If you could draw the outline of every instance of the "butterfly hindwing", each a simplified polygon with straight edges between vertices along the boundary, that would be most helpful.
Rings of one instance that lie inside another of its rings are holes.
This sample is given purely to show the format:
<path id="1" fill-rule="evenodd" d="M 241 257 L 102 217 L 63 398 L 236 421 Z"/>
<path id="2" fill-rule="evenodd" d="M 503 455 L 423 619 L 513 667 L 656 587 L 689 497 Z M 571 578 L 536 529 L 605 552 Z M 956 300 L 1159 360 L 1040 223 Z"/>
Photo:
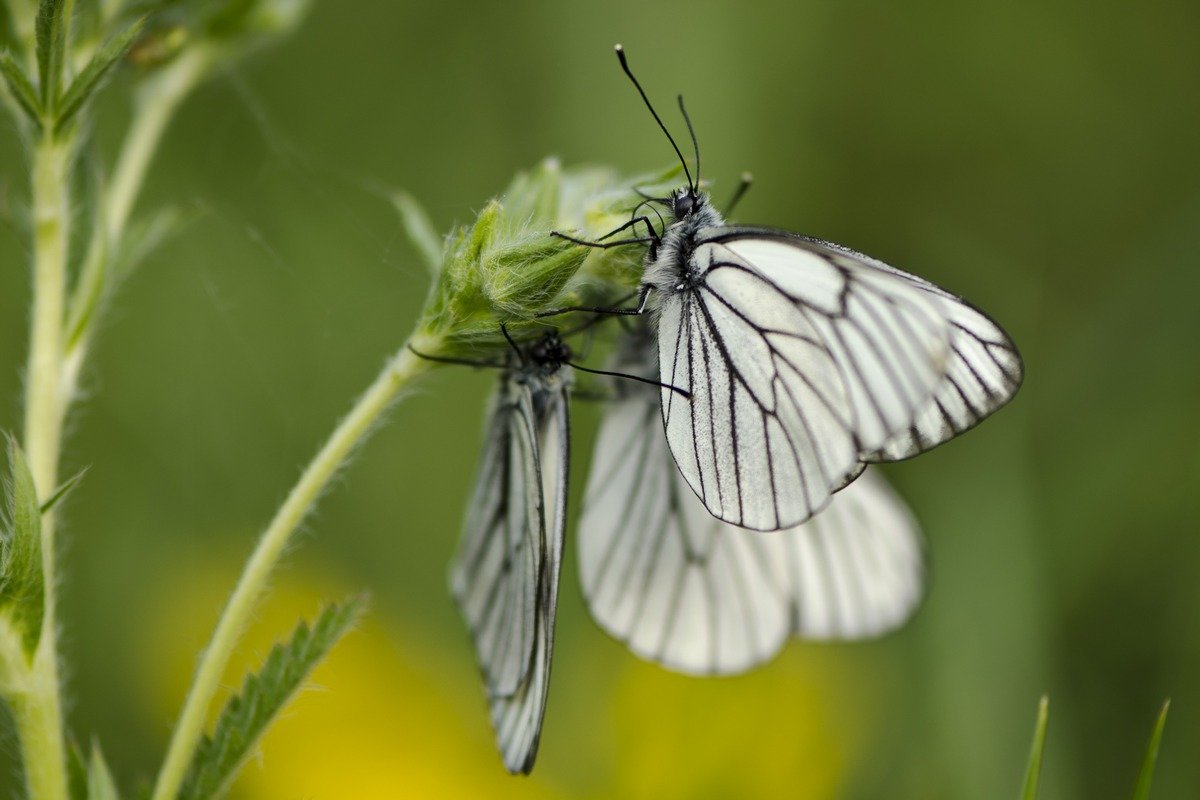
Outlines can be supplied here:
<path id="1" fill-rule="evenodd" d="M 489 411 L 485 444 L 469 514 L 451 573 L 452 589 L 473 636 L 489 702 L 498 745 L 509 772 L 529 772 L 536 756 L 548 687 L 566 512 L 568 417 L 566 388 L 546 386 L 531 378 L 520 380 L 512 372 L 503 375 Z"/>
<path id="2" fill-rule="evenodd" d="M 857 639 L 885 633 L 908 619 L 922 595 L 924 564 L 920 532 L 905 506 L 877 475 L 867 474 L 840 491 L 822 512 L 798 527 L 772 532 L 749 531 L 721 521 L 708 513 L 677 468 L 661 432 L 655 392 L 630 383 L 606 411 L 597 440 L 579 532 L 580 575 L 588 605 L 598 623 L 641 656 L 675 670 L 692 674 L 727 674 L 746 670 L 774 656 L 790 635 L 813 639 Z M 653 375 L 653 350 L 645 358 L 629 347 L 613 369 L 644 375 Z"/>

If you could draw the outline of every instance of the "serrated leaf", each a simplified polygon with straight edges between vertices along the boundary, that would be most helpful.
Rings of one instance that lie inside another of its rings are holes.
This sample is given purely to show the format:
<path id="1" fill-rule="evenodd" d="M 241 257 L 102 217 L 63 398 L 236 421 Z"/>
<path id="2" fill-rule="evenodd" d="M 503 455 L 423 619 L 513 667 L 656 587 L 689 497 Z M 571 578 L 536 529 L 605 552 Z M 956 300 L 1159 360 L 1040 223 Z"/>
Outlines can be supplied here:
<path id="1" fill-rule="evenodd" d="M 28 76 L 18 63 L 13 58 L 9 52 L 0 53 L 0 73 L 2 73 L 11 96 L 32 122 L 40 126 L 41 122 L 41 104 L 36 90 Z"/>
<path id="2" fill-rule="evenodd" d="M 1021 800 L 1036 800 L 1048 723 L 1048 697 L 1043 696 L 1039 703 L 1037 721 L 1022 793 Z"/>
<path id="3" fill-rule="evenodd" d="M 88 783 L 87 796 L 88 800 L 119 800 L 119 793 L 98 744 L 93 743 L 88 770 Z"/>
<path id="4" fill-rule="evenodd" d="M 55 130 L 61 130 L 96 91 L 113 66 L 123 57 L 144 26 L 146 18 L 142 17 L 136 21 L 120 34 L 112 38 L 98 51 L 65 91 L 57 107 Z"/>
<path id="5" fill-rule="evenodd" d="M 406 192 L 399 191 L 392 194 L 392 202 L 399 213 L 409 239 L 418 252 L 431 275 L 435 276 L 441 271 L 443 248 L 443 241 L 426 212 L 414 198 Z"/>
<path id="6" fill-rule="evenodd" d="M 64 18 L 65 0 L 40 0 L 35 24 L 36 54 L 39 71 L 39 87 L 41 91 L 41 106 L 46 109 L 53 109 L 56 103 L 63 64 L 63 56 L 65 45 L 65 29 Z"/>
<path id="7" fill-rule="evenodd" d="M 58 487 L 59 488 L 40 506 L 40 513 L 45 514 L 56 506 L 65 496 L 71 492 L 84 476 L 87 472 L 89 468 L 85 467 Z"/>
<path id="8" fill-rule="evenodd" d="M 288 642 L 274 645 L 259 672 L 247 676 L 240 693 L 229 700 L 217 721 L 212 736 L 203 738 L 196 750 L 186 779 L 177 800 L 205 800 L 223 795 L 237 772 L 267 728 L 311 671 L 358 618 L 365 604 L 361 596 L 342 605 L 332 604 L 324 608 L 311 628 L 304 621 L 299 624 Z"/>
<path id="9" fill-rule="evenodd" d="M 1152 733 L 1133 793 L 1133 800 L 1149 800 L 1152 781 L 1156 766 L 1158 752 L 1170 704 L 1169 699 L 1164 702 Z"/>
<path id="10" fill-rule="evenodd" d="M 40 509 L 33 478 L 23 453 L 15 440 L 10 437 L 8 450 L 9 460 L 9 474 L 5 482 L 4 534 L 0 546 L 0 612 L 5 613 L 20 630 L 27 656 L 34 652 L 40 639 L 44 604 L 44 590 L 41 553 Z"/>

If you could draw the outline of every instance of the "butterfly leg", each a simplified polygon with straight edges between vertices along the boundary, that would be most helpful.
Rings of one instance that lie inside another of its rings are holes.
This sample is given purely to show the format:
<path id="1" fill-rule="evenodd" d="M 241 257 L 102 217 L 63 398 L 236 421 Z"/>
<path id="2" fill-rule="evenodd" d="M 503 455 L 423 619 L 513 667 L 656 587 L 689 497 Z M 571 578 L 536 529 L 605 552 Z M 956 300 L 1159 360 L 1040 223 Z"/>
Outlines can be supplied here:
<path id="1" fill-rule="evenodd" d="M 606 249 L 633 244 L 653 244 L 657 241 L 657 237 L 640 237 L 625 239 L 609 242 L 592 242 L 579 239 L 557 231 L 552 231 L 550 235 L 579 245 L 601 249 Z"/>
<path id="2" fill-rule="evenodd" d="M 643 285 L 639 291 L 639 302 L 637 307 L 633 309 L 627 308 L 611 308 L 578 306 L 566 307 L 538 313 L 535 318 L 549 317 L 574 312 L 584 312 L 600 314 L 636 316 L 644 314 L 650 293 L 654 290 L 651 285 Z"/>
<path id="3" fill-rule="evenodd" d="M 420 352 L 409 343 L 406 347 L 420 358 L 438 363 L 442 363 L 477 367 L 484 368 L 504 368 L 504 364 L 486 361 L 480 361 L 467 359 L 432 355 Z"/>

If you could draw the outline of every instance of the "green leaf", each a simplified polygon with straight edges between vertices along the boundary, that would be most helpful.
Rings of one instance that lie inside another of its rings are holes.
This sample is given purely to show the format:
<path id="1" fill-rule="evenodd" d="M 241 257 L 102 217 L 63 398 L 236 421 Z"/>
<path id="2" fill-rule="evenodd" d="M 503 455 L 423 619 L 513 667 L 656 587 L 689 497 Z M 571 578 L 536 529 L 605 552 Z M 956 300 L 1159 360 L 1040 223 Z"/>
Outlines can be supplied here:
<path id="1" fill-rule="evenodd" d="M 0 53 L 0 71 L 3 75 L 10 93 L 20 108 L 24 111 L 31 121 L 40 126 L 41 122 L 42 107 L 35 88 L 26 73 L 8 52 Z"/>
<path id="2" fill-rule="evenodd" d="M 109 40 L 93 57 L 66 90 L 57 107 L 55 130 L 61 130 L 96 91 L 113 66 L 123 57 L 145 25 L 144 17 L 131 24 L 125 31 Z"/>
<path id="3" fill-rule="evenodd" d="M 1169 698 L 1164 703 L 1158 716 L 1138 777 L 1133 796 L 1133 800 L 1149 800 L 1152 779 L 1156 766 L 1158 752 L 1170 703 Z"/>
<path id="4" fill-rule="evenodd" d="M 1039 703 L 1037 721 L 1022 793 L 1021 800 L 1036 800 L 1048 723 L 1048 697 L 1043 696 Z"/>
<path id="5" fill-rule="evenodd" d="M 65 46 L 65 27 L 64 18 L 65 0 L 40 0 L 35 24 L 36 52 L 39 74 L 42 108 L 53 109 L 56 104 L 63 66 L 63 57 Z"/>
<path id="6" fill-rule="evenodd" d="M 68 791 L 71 800 L 88 800 L 89 769 L 78 743 L 73 736 L 68 736 L 68 743 L 66 756 L 67 762 Z"/>
<path id="7" fill-rule="evenodd" d="M 205 800 L 223 795 L 234 776 L 268 726 L 296 691 L 309 673 L 359 617 L 365 604 L 364 598 L 359 597 L 341 605 L 331 604 L 324 608 L 311 628 L 304 622 L 300 623 L 287 643 L 277 644 L 268 655 L 260 671 L 247 677 L 240 693 L 229 700 L 216 723 L 212 736 L 202 739 L 193 757 L 186 779 L 177 800 Z"/>
<path id="8" fill-rule="evenodd" d="M 87 800 L 119 800 L 119 793 L 98 744 L 93 743 L 88 771 Z"/>
<path id="9" fill-rule="evenodd" d="M 27 655 L 32 655 L 40 639 L 44 604 L 44 592 L 41 551 L 40 509 L 33 478 L 23 453 L 15 440 L 10 437 L 8 446 L 10 474 L 5 482 L 4 529 L 0 538 L 0 613 L 6 614 L 23 634 L 23 644 Z"/>
<path id="10" fill-rule="evenodd" d="M 84 476 L 87 472 L 89 468 L 85 467 L 59 486 L 59 487 L 40 507 L 40 513 L 45 514 L 57 505 L 65 496 L 71 492 Z"/>
<path id="11" fill-rule="evenodd" d="M 441 269 L 443 249 L 443 239 L 437 232 L 426 212 L 412 196 L 402 191 L 397 191 L 390 197 L 400 216 L 410 241 L 417 250 L 431 275 L 437 276 Z"/>

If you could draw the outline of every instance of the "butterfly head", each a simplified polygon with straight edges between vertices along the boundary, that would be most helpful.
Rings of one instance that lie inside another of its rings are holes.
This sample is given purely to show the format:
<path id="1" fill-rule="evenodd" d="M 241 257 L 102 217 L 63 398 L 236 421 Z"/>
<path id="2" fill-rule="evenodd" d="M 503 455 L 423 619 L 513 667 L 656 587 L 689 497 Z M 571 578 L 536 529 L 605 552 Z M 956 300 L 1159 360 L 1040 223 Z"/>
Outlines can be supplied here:
<path id="1" fill-rule="evenodd" d="M 572 358 L 572 352 L 570 346 L 560 338 L 556 331 L 548 331 L 543 337 L 529 346 L 528 355 L 530 362 L 534 365 L 542 368 L 548 372 L 552 372 Z"/>
<path id="2" fill-rule="evenodd" d="M 671 197 L 671 210 L 677 222 L 693 215 L 702 208 L 704 201 L 703 195 L 698 192 L 690 186 L 685 186 L 676 191 Z"/>

